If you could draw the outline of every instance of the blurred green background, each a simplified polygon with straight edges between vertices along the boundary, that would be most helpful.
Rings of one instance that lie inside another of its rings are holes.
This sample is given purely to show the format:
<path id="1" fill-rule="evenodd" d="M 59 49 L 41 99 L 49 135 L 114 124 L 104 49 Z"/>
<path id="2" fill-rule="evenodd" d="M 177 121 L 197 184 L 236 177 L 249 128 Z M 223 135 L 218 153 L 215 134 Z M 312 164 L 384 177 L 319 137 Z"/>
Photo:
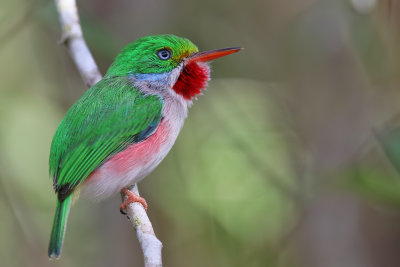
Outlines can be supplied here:
<path id="1" fill-rule="evenodd" d="M 400 266 L 400 176 L 381 149 L 377 138 L 385 129 L 398 123 L 400 107 L 400 2 L 393 0 L 275 0 L 254 1 L 222 0 L 218 1 L 156 0 L 87 0 L 78 2 L 85 37 L 103 73 L 123 46 L 143 35 L 172 33 L 189 38 L 203 50 L 232 46 L 246 47 L 240 53 L 215 61 L 209 89 L 196 102 L 174 148 L 158 168 L 140 184 L 141 193 L 149 203 L 149 215 L 157 235 L 164 245 L 163 256 L 165 266 L 208 266 L 383 267 Z M 65 48 L 56 42 L 61 38 L 58 20 L 53 1 L 1 0 L 0 12 L 0 266 L 143 266 L 142 254 L 130 223 L 119 213 L 120 195 L 96 204 L 81 198 L 70 214 L 63 254 L 60 261 L 48 261 L 47 247 L 56 199 L 48 173 L 48 154 L 53 133 L 67 109 L 86 89 Z"/>

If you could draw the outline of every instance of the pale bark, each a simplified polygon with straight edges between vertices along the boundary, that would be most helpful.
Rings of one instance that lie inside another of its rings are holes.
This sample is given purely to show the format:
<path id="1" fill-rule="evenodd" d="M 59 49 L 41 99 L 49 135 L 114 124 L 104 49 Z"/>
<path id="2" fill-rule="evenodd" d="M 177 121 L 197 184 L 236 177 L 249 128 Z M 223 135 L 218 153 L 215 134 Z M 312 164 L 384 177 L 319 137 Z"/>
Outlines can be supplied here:
<path id="1" fill-rule="evenodd" d="M 62 30 L 61 42 L 66 45 L 74 62 L 77 67 L 79 72 L 87 86 L 90 87 L 97 83 L 102 77 L 102 76 L 92 55 L 83 37 L 77 8 L 75 0 L 55 0 L 56 5 L 58 12 Z"/>
<path id="2" fill-rule="evenodd" d="M 157 267 L 162 266 L 162 256 L 161 252 L 162 248 L 162 243 L 158 239 L 155 234 L 151 223 L 143 206 L 139 202 L 135 202 L 128 205 L 126 209 L 127 215 L 133 226 L 136 230 L 137 236 L 143 252 L 144 254 L 144 261 L 146 267 Z M 129 188 L 129 190 L 139 196 L 139 192 L 136 184 Z M 127 197 L 126 195 L 121 197 L 123 202 Z"/>

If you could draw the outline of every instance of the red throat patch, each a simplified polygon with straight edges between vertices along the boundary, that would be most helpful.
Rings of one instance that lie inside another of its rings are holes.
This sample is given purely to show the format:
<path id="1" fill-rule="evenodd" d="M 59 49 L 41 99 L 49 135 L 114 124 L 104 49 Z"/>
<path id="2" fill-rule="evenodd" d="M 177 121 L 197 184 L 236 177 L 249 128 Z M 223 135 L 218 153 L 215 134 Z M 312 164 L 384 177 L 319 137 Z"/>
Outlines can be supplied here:
<path id="1" fill-rule="evenodd" d="M 208 66 L 204 64 L 199 65 L 199 64 L 193 61 L 188 63 L 183 69 L 178 79 L 173 87 L 174 91 L 185 99 L 190 101 L 194 97 L 200 94 L 201 92 L 207 85 L 209 78 L 210 71 Z"/>

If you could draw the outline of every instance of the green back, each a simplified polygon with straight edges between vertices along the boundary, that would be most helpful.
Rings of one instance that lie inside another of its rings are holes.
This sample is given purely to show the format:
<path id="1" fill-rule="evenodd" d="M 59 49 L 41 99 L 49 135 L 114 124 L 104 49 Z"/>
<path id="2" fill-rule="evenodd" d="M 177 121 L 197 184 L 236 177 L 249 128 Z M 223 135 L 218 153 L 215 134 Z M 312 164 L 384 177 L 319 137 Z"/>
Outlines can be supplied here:
<path id="1" fill-rule="evenodd" d="M 68 194 L 92 172 L 113 155 L 121 151 L 131 144 L 139 141 L 145 138 L 155 130 L 161 120 L 163 103 L 160 97 L 155 95 L 145 95 L 133 86 L 128 78 L 116 77 L 112 78 L 105 78 L 87 91 L 69 110 L 60 124 L 52 141 L 49 164 L 54 183 L 54 187 L 61 202 Z"/>

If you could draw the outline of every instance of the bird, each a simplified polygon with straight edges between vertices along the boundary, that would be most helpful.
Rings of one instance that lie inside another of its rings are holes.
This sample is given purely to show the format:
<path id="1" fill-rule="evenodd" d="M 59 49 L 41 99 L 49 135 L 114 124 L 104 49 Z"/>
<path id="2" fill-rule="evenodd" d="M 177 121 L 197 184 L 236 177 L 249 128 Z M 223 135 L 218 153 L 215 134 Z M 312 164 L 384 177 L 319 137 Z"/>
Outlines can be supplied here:
<path id="1" fill-rule="evenodd" d="M 79 193 L 94 199 L 103 199 L 119 192 L 125 193 L 128 197 L 120 206 L 120 210 L 123 214 L 128 204 L 134 202 L 140 202 L 147 211 L 147 204 L 145 199 L 129 191 L 127 187 L 140 181 L 152 172 L 166 156 L 174 144 L 188 114 L 188 109 L 207 86 L 210 79 L 210 61 L 240 51 L 240 46 L 199 52 L 198 47 L 188 39 L 169 34 L 161 34 L 142 37 L 127 45 L 117 56 L 102 79 L 90 88 L 71 106 L 60 123 L 55 133 L 51 144 L 49 160 L 49 171 L 53 181 L 53 187 L 57 197 L 57 202 L 48 250 L 48 258 L 60 258 L 68 216 L 73 200 Z"/>

